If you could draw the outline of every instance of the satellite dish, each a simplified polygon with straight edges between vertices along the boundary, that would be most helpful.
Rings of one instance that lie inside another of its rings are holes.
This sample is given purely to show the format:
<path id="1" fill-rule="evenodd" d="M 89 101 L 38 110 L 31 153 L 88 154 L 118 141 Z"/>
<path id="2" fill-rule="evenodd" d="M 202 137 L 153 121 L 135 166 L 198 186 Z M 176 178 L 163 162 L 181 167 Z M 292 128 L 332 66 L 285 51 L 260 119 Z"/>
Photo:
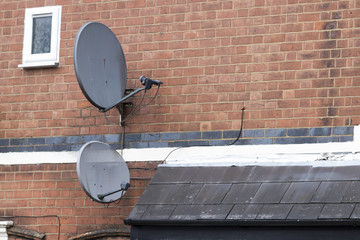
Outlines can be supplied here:
<path id="1" fill-rule="evenodd" d="M 92 141 L 83 145 L 79 152 L 77 162 L 77 173 L 81 185 L 86 194 L 93 200 L 100 203 L 111 203 L 121 198 L 130 186 L 129 182 L 130 180 L 129 170 L 125 162 L 119 153 L 111 148 L 108 144 L 96 141 Z"/>
<path id="2" fill-rule="evenodd" d="M 76 36 L 74 48 L 74 64 L 76 76 L 81 89 L 89 102 L 99 109 L 106 109 L 115 105 L 124 96 L 127 79 L 127 70 L 125 57 L 121 46 L 116 36 L 108 27 L 101 23 L 95 22 L 88 22 L 81 27 Z"/>
<path id="3" fill-rule="evenodd" d="M 150 89 L 153 84 L 160 86 L 162 82 L 141 76 L 140 82 L 145 86 L 138 89 L 124 97 L 127 79 L 127 70 L 125 57 L 121 46 L 116 36 L 108 27 L 101 23 L 95 22 L 88 22 L 81 27 L 76 35 L 73 55 L 75 72 L 80 88 L 88 101 L 102 112 L 106 112 L 140 91 Z"/>

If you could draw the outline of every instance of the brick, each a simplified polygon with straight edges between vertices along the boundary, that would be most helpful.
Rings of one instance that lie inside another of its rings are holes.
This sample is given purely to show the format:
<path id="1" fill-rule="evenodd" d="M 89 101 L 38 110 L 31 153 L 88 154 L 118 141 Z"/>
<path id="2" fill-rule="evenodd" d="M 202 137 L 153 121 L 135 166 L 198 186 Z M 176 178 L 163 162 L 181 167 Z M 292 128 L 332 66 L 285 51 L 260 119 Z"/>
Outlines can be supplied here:
<path id="1" fill-rule="evenodd" d="M 295 138 L 274 138 L 273 142 L 275 143 L 273 144 L 294 144 L 295 142 Z"/>
<path id="2" fill-rule="evenodd" d="M 354 141 L 354 140 L 353 136 L 341 136 L 340 138 L 340 142 L 349 142 Z"/>
<path id="3" fill-rule="evenodd" d="M 141 134 L 125 134 L 125 136 L 124 140 L 127 142 L 134 142 L 141 141 Z"/>
<path id="4" fill-rule="evenodd" d="M 103 141 L 106 143 L 120 142 L 121 140 L 121 135 L 119 134 L 107 134 L 109 135 L 104 135 L 103 137 Z"/>
<path id="5" fill-rule="evenodd" d="M 331 128 L 311 128 L 310 131 L 310 136 L 330 136 L 331 134 Z"/>
<path id="6" fill-rule="evenodd" d="M 168 143 L 168 147 L 189 147 L 189 142 L 187 141 L 176 141 L 174 142 L 170 142 Z"/>
<path id="7" fill-rule="evenodd" d="M 85 143 L 92 141 L 100 141 L 102 140 L 102 136 L 100 135 L 85 135 L 87 136 L 83 136 L 83 138 L 82 142 Z"/>
<path id="8" fill-rule="evenodd" d="M 225 146 L 230 144 L 231 142 L 231 140 L 210 140 L 209 142 L 209 146 Z"/>
<path id="9" fill-rule="evenodd" d="M 230 142 L 233 143 L 235 145 L 250 145 L 251 143 L 251 139 L 241 139 L 241 138 L 235 142 Z"/>
<path id="10" fill-rule="evenodd" d="M 147 148 L 149 145 L 149 143 L 145 142 L 140 143 L 138 142 L 130 142 L 129 145 L 130 148 Z"/>
<path id="11" fill-rule="evenodd" d="M 244 133 L 244 137 L 248 138 L 263 137 L 264 137 L 264 130 L 260 130 L 260 129 L 258 130 L 245 130 Z"/>
<path id="12" fill-rule="evenodd" d="M 45 144 L 45 138 L 29 138 L 28 140 L 28 144 L 31 145 L 38 145 Z"/>
<path id="13" fill-rule="evenodd" d="M 201 132 L 184 132 L 182 133 L 181 134 L 181 138 L 182 140 L 186 140 L 201 139 Z"/>
<path id="14" fill-rule="evenodd" d="M 81 136 L 69 136 L 65 138 L 65 143 L 71 144 L 78 143 L 82 143 L 83 141 Z"/>
<path id="15" fill-rule="evenodd" d="M 221 139 L 222 137 L 222 132 L 218 131 L 214 131 L 210 132 L 203 132 L 202 135 L 202 139 Z"/>
<path id="16" fill-rule="evenodd" d="M 304 128 L 301 128 L 297 129 L 288 129 L 288 134 L 286 135 L 291 136 L 309 136 L 309 129 Z"/>
<path id="17" fill-rule="evenodd" d="M 156 134 L 142 134 L 141 136 L 141 140 L 144 141 L 156 141 L 160 139 L 160 134 L 158 133 L 154 133 Z"/>
<path id="18" fill-rule="evenodd" d="M 354 130 L 354 127 L 334 127 L 332 130 L 332 135 L 349 135 L 353 134 Z"/>
<path id="19" fill-rule="evenodd" d="M 282 71 L 289 70 L 299 70 L 301 66 L 300 66 L 299 62 L 293 62 L 289 61 L 291 62 L 286 62 L 280 63 L 280 70 L 284 70 Z"/>
<path id="20" fill-rule="evenodd" d="M 255 138 L 251 140 L 251 143 L 254 145 L 262 145 L 269 144 L 273 144 L 273 139 L 269 138 Z"/>
<path id="21" fill-rule="evenodd" d="M 179 133 L 161 133 L 160 136 L 161 140 L 166 141 L 176 140 L 180 140 L 181 138 L 181 134 Z"/>
<path id="22" fill-rule="evenodd" d="M 317 137 L 317 143 L 324 143 L 335 142 L 339 142 L 339 137 Z"/>
<path id="23" fill-rule="evenodd" d="M 168 145 L 168 142 L 149 142 L 149 147 L 152 148 L 164 148 L 168 147 L 169 143 Z"/>
<path id="24" fill-rule="evenodd" d="M 195 141 L 189 141 L 188 144 L 190 146 L 209 146 L 209 141 L 203 141 L 197 140 Z"/>
<path id="25" fill-rule="evenodd" d="M 268 137 L 285 137 L 286 135 L 286 129 L 268 129 L 266 130 L 265 131 L 265 136 Z"/>

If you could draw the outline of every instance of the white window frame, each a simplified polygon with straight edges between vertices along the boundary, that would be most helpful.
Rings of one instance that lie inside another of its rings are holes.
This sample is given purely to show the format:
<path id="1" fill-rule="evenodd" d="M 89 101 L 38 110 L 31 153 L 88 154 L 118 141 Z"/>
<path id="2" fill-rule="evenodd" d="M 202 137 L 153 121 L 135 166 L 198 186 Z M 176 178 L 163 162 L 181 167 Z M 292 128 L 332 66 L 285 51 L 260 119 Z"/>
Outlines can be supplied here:
<path id="1" fill-rule="evenodd" d="M 61 6 L 49 6 L 47 7 L 29 8 L 25 10 L 24 29 L 24 40 L 23 45 L 22 64 L 18 65 L 19 67 L 26 68 L 52 67 L 57 67 L 59 64 L 60 33 L 61 25 Z M 32 54 L 32 47 L 33 25 L 33 19 L 37 17 L 44 17 L 47 16 L 52 16 L 51 37 L 51 48 L 49 53 Z"/>

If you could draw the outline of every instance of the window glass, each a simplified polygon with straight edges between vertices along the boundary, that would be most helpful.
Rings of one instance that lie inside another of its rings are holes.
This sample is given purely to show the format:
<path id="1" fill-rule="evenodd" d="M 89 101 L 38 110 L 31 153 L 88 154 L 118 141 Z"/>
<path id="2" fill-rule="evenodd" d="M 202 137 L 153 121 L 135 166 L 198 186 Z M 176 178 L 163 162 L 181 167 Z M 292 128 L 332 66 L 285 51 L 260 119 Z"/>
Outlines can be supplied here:
<path id="1" fill-rule="evenodd" d="M 51 47 L 51 35 L 52 17 L 50 16 L 46 16 L 44 17 L 37 17 L 33 18 L 32 45 L 32 49 L 31 53 L 33 54 L 46 53 L 50 53 Z"/>

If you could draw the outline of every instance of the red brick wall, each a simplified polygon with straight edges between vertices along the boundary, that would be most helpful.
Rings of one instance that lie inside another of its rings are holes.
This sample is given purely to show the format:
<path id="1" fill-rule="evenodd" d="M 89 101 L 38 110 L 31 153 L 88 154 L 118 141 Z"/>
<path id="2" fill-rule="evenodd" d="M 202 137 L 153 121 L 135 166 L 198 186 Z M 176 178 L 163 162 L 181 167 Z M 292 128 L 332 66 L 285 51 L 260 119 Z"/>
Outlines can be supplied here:
<path id="1" fill-rule="evenodd" d="M 116 134 L 121 130 L 116 124 L 111 124 L 85 99 L 76 81 L 72 58 L 74 39 L 79 28 L 88 21 L 99 21 L 110 27 L 118 37 L 123 47 L 128 67 L 128 88 L 138 88 L 140 74 L 161 80 L 164 84 L 154 102 L 140 111 L 127 124 L 126 133 L 135 133 L 228 130 L 239 130 L 242 107 L 246 106 L 245 129 L 278 128 L 291 128 L 356 125 L 360 123 L 360 68 L 359 49 L 360 23 L 359 16 L 360 2 L 356 0 L 246 0 L 231 1 L 139 0 L 122 1 L 74 0 L 46 0 L 26 1 L 1 0 L 0 5 L 0 139 L 79 135 Z M 121 227 L 123 218 L 128 215 L 150 179 L 157 163 L 131 163 L 131 188 L 119 204 L 107 207 L 91 201 L 82 190 L 77 179 L 74 164 L 57 164 L 0 166 L 0 216 L 17 216 L 14 220 L 15 225 L 47 234 L 47 239 L 57 239 L 57 221 L 55 217 L 39 217 L 35 216 L 56 215 L 61 219 L 61 239 L 81 233 L 102 228 Z M 62 14 L 59 68 L 23 70 L 17 66 L 21 64 L 22 54 L 25 8 L 62 5 Z M 110 122 L 117 123 L 119 119 L 116 109 L 106 114 Z M 146 96 L 145 103 L 150 100 L 155 91 Z M 131 101 L 140 102 L 140 94 Z M 24 219 L 19 216 L 33 216 Z"/>
<path id="2" fill-rule="evenodd" d="M 158 162 L 133 162 L 128 164 L 131 176 L 131 186 L 124 196 L 120 201 L 109 205 L 105 205 L 94 202 L 84 193 L 77 178 L 76 169 L 75 164 L 51 164 L 0 166 L 0 218 L 11 219 L 14 223 L 15 227 L 32 230 L 46 234 L 46 239 L 57 239 L 58 225 L 58 219 L 60 219 L 61 225 L 60 231 L 61 239 L 67 239 L 72 236 L 91 231 L 107 229 L 111 228 L 116 229 L 126 228 L 122 220 L 127 217 L 148 184 L 156 169 Z"/>
<path id="3" fill-rule="evenodd" d="M 129 1 L 65 0 L 10 1 L 2 0 L 0 6 L 0 138 L 10 138 L 120 133 L 118 126 L 109 124 L 101 113 L 89 104 L 79 89 L 74 72 L 72 54 L 75 34 L 86 21 L 99 21 L 110 27 L 117 35 L 123 47 L 128 67 L 128 88 L 139 88 L 138 76 L 144 75 L 161 80 L 164 84 L 154 103 L 144 108 L 128 122 L 127 132 L 147 132 L 233 130 L 240 128 L 241 107 L 246 106 L 245 123 L 246 128 L 285 128 L 356 125 L 360 123 L 359 39 L 360 31 L 359 10 L 360 2 L 356 0 L 337 1 L 314 0 L 195 1 L 133 0 Z M 22 57 L 24 13 L 26 8 L 62 4 L 61 40 L 60 45 L 60 67 L 55 69 L 42 69 L 24 70 L 18 67 Z M 118 122 L 118 114 L 115 109 L 107 113 L 111 121 Z M 139 101 L 140 95 L 132 101 Z"/>

